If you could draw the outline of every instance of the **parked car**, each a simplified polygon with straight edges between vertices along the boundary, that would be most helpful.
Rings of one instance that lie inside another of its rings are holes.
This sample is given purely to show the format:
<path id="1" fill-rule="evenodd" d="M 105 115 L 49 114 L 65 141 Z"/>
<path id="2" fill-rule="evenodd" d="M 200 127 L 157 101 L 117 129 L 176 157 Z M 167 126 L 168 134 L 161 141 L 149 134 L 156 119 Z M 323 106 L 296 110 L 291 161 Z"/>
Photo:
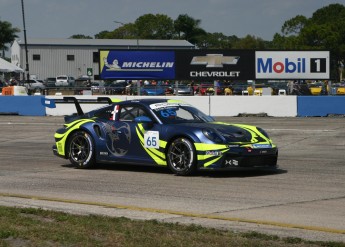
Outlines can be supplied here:
<path id="1" fill-rule="evenodd" d="M 125 94 L 126 90 L 126 86 L 128 86 L 128 83 L 125 81 L 118 81 L 114 82 L 105 86 L 105 93 L 111 95 L 122 94 L 120 95 Z"/>
<path id="2" fill-rule="evenodd" d="M 94 93 L 99 94 L 104 94 L 105 92 L 105 87 L 103 82 L 92 82 L 91 85 L 91 90 L 94 95 Z"/>
<path id="3" fill-rule="evenodd" d="M 312 95 L 326 95 L 327 93 L 326 87 L 324 83 L 320 82 L 317 82 L 309 84 L 309 89 Z"/>
<path id="4" fill-rule="evenodd" d="M 70 76 L 64 75 L 60 75 L 56 77 L 56 81 L 55 85 L 58 86 L 74 86 L 75 80 L 75 78 Z"/>
<path id="5" fill-rule="evenodd" d="M 31 92 L 39 92 L 43 91 L 46 87 L 42 81 L 36 80 L 31 80 L 27 81 L 23 81 L 23 86 L 24 86 Z"/>
<path id="6" fill-rule="evenodd" d="M 333 84 L 330 90 L 331 90 L 331 94 L 334 95 L 345 95 L 345 84 L 337 83 L 335 84 Z"/>
<path id="7" fill-rule="evenodd" d="M 174 87 L 174 89 L 173 94 L 176 95 L 193 95 L 193 90 L 191 86 L 190 85 L 180 84 Z"/>
<path id="8" fill-rule="evenodd" d="M 146 85 L 141 88 L 140 93 L 142 95 L 154 96 L 165 95 L 165 88 L 160 86 L 150 85 Z"/>
<path id="9" fill-rule="evenodd" d="M 56 77 L 48 77 L 47 79 L 46 77 L 45 83 L 44 81 L 45 86 L 49 88 L 50 87 L 55 87 L 56 81 Z"/>

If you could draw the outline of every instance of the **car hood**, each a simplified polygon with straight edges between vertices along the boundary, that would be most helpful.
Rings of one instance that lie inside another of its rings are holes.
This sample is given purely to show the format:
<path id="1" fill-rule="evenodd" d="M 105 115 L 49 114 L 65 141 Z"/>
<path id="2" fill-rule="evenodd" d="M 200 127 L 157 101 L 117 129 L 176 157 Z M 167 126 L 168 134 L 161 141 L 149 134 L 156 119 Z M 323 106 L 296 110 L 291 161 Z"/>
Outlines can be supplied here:
<path id="1" fill-rule="evenodd" d="M 183 125 L 204 130 L 211 130 L 219 135 L 223 137 L 226 143 L 265 143 L 270 142 L 270 138 L 260 131 L 256 126 L 240 124 L 235 124 L 220 122 L 210 122 L 208 123 L 193 123 L 183 124 Z"/>

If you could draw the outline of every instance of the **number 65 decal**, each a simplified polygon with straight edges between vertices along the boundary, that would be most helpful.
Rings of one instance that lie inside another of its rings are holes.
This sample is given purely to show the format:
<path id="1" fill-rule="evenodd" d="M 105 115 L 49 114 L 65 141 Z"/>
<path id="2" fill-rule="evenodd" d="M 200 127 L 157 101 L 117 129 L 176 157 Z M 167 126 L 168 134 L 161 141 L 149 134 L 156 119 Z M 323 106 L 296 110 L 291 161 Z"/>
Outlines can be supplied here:
<path id="1" fill-rule="evenodd" d="M 145 148 L 154 148 L 159 149 L 159 132 L 157 131 L 147 131 L 144 135 L 144 144 Z"/>

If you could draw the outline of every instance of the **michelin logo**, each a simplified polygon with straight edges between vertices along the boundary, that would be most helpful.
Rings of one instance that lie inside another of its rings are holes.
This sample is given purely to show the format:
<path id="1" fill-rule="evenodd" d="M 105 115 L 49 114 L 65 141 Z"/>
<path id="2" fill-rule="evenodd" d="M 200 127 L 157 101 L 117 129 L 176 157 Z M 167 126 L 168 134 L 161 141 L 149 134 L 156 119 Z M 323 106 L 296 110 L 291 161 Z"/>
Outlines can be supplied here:
<path id="1" fill-rule="evenodd" d="M 107 71 L 163 71 L 164 68 L 173 68 L 174 66 L 174 62 L 157 62 L 153 61 L 145 62 L 139 61 L 123 62 L 121 66 L 119 65 L 119 61 L 115 58 L 112 63 L 109 64 L 106 57 L 103 58 L 104 62 L 104 66 L 108 68 Z"/>

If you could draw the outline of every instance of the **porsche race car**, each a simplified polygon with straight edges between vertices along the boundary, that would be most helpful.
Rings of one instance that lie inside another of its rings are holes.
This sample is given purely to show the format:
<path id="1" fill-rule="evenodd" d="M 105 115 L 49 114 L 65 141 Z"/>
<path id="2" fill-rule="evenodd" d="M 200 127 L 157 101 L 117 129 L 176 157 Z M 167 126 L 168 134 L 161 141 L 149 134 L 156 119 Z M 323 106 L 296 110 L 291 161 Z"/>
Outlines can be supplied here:
<path id="1" fill-rule="evenodd" d="M 191 105 L 178 100 L 160 99 L 142 99 L 121 101 L 115 100 L 108 100 L 110 104 L 84 114 L 78 100 L 73 98 L 79 114 L 66 117 L 64 127 L 57 130 L 54 137 L 56 142 L 53 148 L 54 154 L 65 159 L 69 159 L 72 164 L 80 168 L 90 168 L 100 163 L 114 163 L 159 166 L 169 167 L 172 172 L 177 175 L 190 175 L 199 169 L 224 170 L 234 168 L 277 168 L 278 149 L 263 129 L 249 125 L 218 122 Z"/>

